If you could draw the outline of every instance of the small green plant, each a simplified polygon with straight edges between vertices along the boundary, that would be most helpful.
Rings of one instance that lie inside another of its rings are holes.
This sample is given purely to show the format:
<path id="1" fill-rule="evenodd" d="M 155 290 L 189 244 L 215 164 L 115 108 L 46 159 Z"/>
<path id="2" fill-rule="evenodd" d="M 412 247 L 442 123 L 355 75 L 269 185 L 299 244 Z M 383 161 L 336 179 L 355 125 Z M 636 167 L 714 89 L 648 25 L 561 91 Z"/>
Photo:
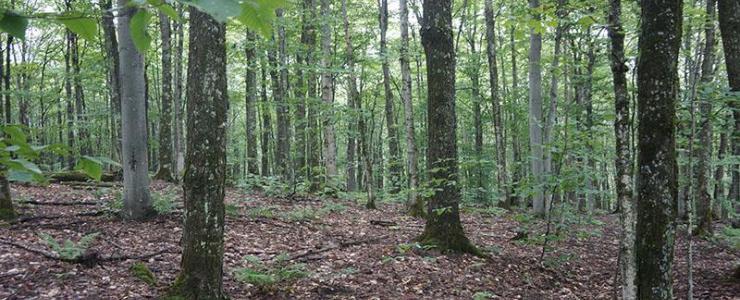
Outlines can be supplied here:
<path id="1" fill-rule="evenodd" d="M 415 250 L 421 250 L 426 251 L 435 248 L 435 246 L 433 245 L 426 245 L 416 242 L 414 243 L 404 243 L 397 245 L 396 249 L 399 254 L 404 255 Z"/>
<path id="2" fill-rule="evenodd" d="M 730 226 L 725 226 L 720 233 L 720 237 L 723 239 L 731 246 L 735 249 L 740 249 L 740 228 L 733 228 Z"/>
<path id="3" fill-rule="evenodd" d="M 494 294 L 490 292 L 486 291 L 479 291 L 481 292 L 476 292 L 473 296 L 473 300 L 483 300 L 490 299 L 494 297 Z"/>
<path id="4" fill-rule="evenodd" d="M 157 279 L 153 272 L 149 269 L 145 263 L 140 262 L 136 262 L 128 269 L 132 272 L 135 277 L 141 280 L 150 286 L 155 286 L 157 282 Z"/>
<path id="5" fill-rule="evenodd" d="M 225 212 L 227 216 L 234 217 L 238 217 L 240 214 L 240 209 L 237 205 L 229 203 L 225 205 Z"/>
<path id="6" fill-rule="evenodd" d="M 276 208 L 273 206 L 268 206 L 264 207 L 258 207 L 247 210 L 246 215 L 251 218 L 274 218 Z"/>
<path id="7" fill-rule="evenodd" d="M 110 189 L 108 188 L 98 188 L 93 192 L 94 196 L 98 199 L 102 199 L 102 198 L 110 193 Z"/>
<path id="8" fill-rule="evenodd" d="M 152 200 L 152 205 L 154 209 L 158 214 L 163 215 L 171 213 L 174 210 L 175 206 L 174 202 L 175 198 L 174 194 L 168 191 L 161 192 L 156 192 L 152 194 L 153 202 Z"/>
<path id="9" fill-rule="evenodd" d="M 559 268 L 564 264 L 570 261 L 574 258 L 574 255 L 569 253 L 564 253 L 566 254 L 561 254 L 557 256 L 551 257 L 545 257 L 543 264 L 547 267 L 554 269 Z"/>
<path id="10" fill-rule="evenodd" d="M 67 239 L 61 244 L 55 240 L 52 236 L 46 233 L 40 233 L 39 236 L 42 241 L 50 247 L 52 251 L 56 253 L 61 259 L 68 260 L 74 260 L 80 258 L 87 250 L 97 237 L 100 234 L 96 232 L 84 236 L 76 243 L 69 239 Z"/>
<path id="11" fill-rule="evenodd" d="M 237 280 L 251 284 L 263 289 L 270 290 L 274 289 L 277 284 L 291 281 L 306 277 L 310 274 L 307 270 L 305 264 L 293 264 L 289 263 L 287 255 L 279 255 L 271 266 L 267 264 L 257 257 L 253 256 L 248 256 L 243 259 L 248 263 L 248 267 L 238 269 L 234 272 Z"/>
<path id="12" fill-rule="evenodd" d="M 107 204 L 109 210 L 115 212 L 119 212 L 123 209 L 124 205 L 123 200 L 123 195 L 121 191 L 116 191 L 112 200 L 109 202 Z"/>
<path id="13" fill-rule="evenodd" d="M 530 223 L 534 218 L 531 214 L 524 213 L 520 213 L 513 216 L 514 221 L 524 224 Z"/>
<path id="14" fill-rule="evenodd" d="M 340 203 L 332 202 L 328 202 L 324 204 L 324 205 L 320 210 L 321 214 L 336 213 L 334 212 L 339 213 L 344 212 L 347 208 L 346 206 Z"/>
<path id="15" fill-rule="evenodd" d="M 315 209 L 308 207 L 304 207 L 300 208 L 297 208 L 285 213 L 283 217 L 287 220 L 293 222 L 297 222 L 315 220 L 321 218 L 321 212 Z"/>

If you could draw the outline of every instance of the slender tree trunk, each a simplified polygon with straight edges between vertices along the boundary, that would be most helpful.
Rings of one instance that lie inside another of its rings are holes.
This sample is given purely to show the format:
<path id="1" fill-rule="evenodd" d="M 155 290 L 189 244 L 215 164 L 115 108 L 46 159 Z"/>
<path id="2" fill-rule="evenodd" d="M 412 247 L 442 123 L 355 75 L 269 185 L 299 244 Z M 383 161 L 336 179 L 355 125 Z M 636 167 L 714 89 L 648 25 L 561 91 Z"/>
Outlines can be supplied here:
<path id="1" fill-rule="evenodd" d="M 119 78 L 120 68 L 117 36 L 112 14 L 109 10 L 113 7 L 111 0 L 105 0 L 100 2 L 101 8 L 103 12 L 102 23 L 105 51 L 106 55 L 107 79 L 110 100 L 111 114 L 110 118 L 111 140 L 111 159 L 119 162 L 121 150 L 120 138 L 121 106 L 120 83 Z"/>
<path id="2" fill-rule="evenodd" d="M 321 130 L 318 121 L 321 103 L 317 93 L 318 73 L 313 69 L 309 69 L 307 77 L 307 97 L 306 108 L 307 110 L 306 123 L 307 132 L 306 137 L 307 143 L 306 148 L 307 164 L 306 173 L 310 181 L 309 192 L 316 192 L 320 190 L 321 182 L 321 177 L 319 171 L 321 167 L 320 163 L 321 149 Z M 311 26 L 307 29 L 304 44 L 307 48 L 306 59 L 306 65 L 313 67 L 318 63 L 314 54 L 316 51 L 316 28 L 315 21 L 307 24 Z M 318 3 L 314 0 L 305 0 L 306 9 L 308 10 L 311 20 L 319 20 L 316 12 Z"/>
<path id="3" fill-rule="evenodd" d="M 485 0 L 486 43 L 486 51 L 489 68 L 489 83 L 491 91 L 491 99 L 493 114 L 493 122 L 495 141 L 496 176 L 498 183 L 499 194 L 501 195 L 499 202 L 501 206 L 508 209 L 511 208 L 511 195 L 508 180 L 506 150 L 506 144 L 504 136 L 504 128 L 503 124 L 504 114 L 501 103 L 498 84 L 497 50 L 495 44 L 496 36 L 495 19 L 492 0 Z"/>
<path id="4" fill-rule="evenodd" d="M 620 219 L 622 234 L 619 253 L 620 257 L 620 280 L 622 298 L 626 300 L 636 299 L 635 275 L 636 277 L 634 249 L 635 232 L 634 223 L 633 178 L 633 160 L 630 145 L 630 100 L 628 96 L 626 74 L 628 69 L 625 63 L 624 42 L 625 35 L 621 20 L 621 0 L 609 0 L 610 8 L 608 18 L 609 25 L 608 32 L 611 42 L 611 51 L 610 56 L 614 90 L 615 119 L 614 124 L 616 157 L 615 162 L 617 177 L 616 183 L 617 203 L 617 210 L 620 214 Z"/>
<path id="5" fill-rule="evenodd" d="M 261 136 L 261 176 L 266 177 L 272 176 L 271 167 L 270 149 L 269 144 L 272 139 L 273 132 L 272 129 L 271 113 L 268 107 L 269 104 L 267 94 L 267 65 L 263 60 L 261 63 L 261 106 L 260 104 L 262 121 Z"/>
<path id="6" fill-rule="evenodd" d="M 455 67 L 456 63 L 452 33 L 452 0 L 424 0 L 423 5 L 424 16 L 422 22 L 421 36 L 426 56 L 428 91 L 428 135 L 429 147 L 427 153 L 427 160 L 430 182 L 438 182 L 431 188 L 437 188 L 436 193 L 429 198 L 426 225 L 424 231 L 418 239 L 422 242 L 435 245 L 438 249 L 474 253 L 480 253 L 470 242 L 464 233 L 459 214 L 460 189 L 458 185 L 458 172 L 455 100 Z"/>
<path id="7" fill-rule="evenodd" d="M 162 47 L 161 60 L 162 73 L 161 94 L 161 103 L 159 129 L 159 169 L 154 178 L 171 182 L 175 181 L 172 173 L 174 163 L 173 160 L 172 134 L 172 118 L 171 114 L 172 110 L 172 76 L 171 33 L 170 20 L 165 14 L 160 12 L 159 16 L 161 31 L 161 41 Z"/>
<path id="8" fill-rule="evenodd" d="M 470 52 L 469 65 L 466 69 L 467 76 L 470 78 L 471 86 L 471 95 L 473 107 L 473 115 L 474 141 L 473 145 L 475 163 L 472 172 L 473 183 L 475 191 L 475 200 L 482 203 L 486 198 L 483 170 L 483 135 L 481 106 L 480 87 L 480 61 L 479 54 L 476 47 L 477 31 L 477 7 L 474 3 L 472 7 L 472 13 L 468 14 L 469 21 L 467 19 L 468 28 L 465 39 L 468 43 L 468 47 Z"/>
<path id="9" fill-rule="evenodd" d="M 542 48 L 542 36 L 533 29 L 530 29 L 529 62 L 529 118 L 530 160 L 533 182 L 535 186 L 535 194 L 533 198 L 533 206 L 535 214 L 540 216 L 544 216 L 548 210 L 549 204 L 545 202 L 544 192 L 540 186 L 543 181 L 543 151 L 542 138 L 543 130 L 542 123 L 543 119 L 542 104 L 542 81 L 540 60 Z M 532 10 L 539 8 L 540 4 L 539 0 L 529 0 L 529 6 Z M 536 21 L 541 19 L 540 13 L 534 13 L 533 17 Z"/>
<path id="10" fill-rule="evenodd" d="M 549 93 L 550 100 L 547 116 L 543 130 L 543 142 L 547 150 L 544 151 L 543 172 L 546 176 L 553 176 L 552 163 L 552 150 L 553 134 L 552 132 L 556 122 L 557 116 L 558 88 L 558 79 L 561 74 L 559 70 L 559 61 L 561 54 L 561 42 L 565 29 L 564 25 L 558 25 L 555 34 L 555 41 L 553 59 L 550 66 L 551 70 L 550 90 Z M 564 7 L 566 4 L 566 0 L 559 0 L 556 13 L 560 23 L 565 17 L 566 13 Z M 551 194 L 546 192 L 552 188 L 547 185 L 544 198 L 546 202 L 551 202 L 552 198 Z"/>
<path id="11" fill-rule="evenodd" d="M 9 34 L 6 40 L 5 51 L 5 73 L 4 78 L 5 92 L 4 112 L 5 124 L 12 124 L 11 115 L 11 64 L 11 60 L 12 46 L 14 38 L 11 36 Z M 67 2 L 67 6 L 70 6 L 69 2 Z M 11 9 L 13 6 L 11 4 Z"/>
<path id="12" fill-rule="evenodd" d="M 638 118 L 639 124 L 637 190 L 636 258 L 637 266 L 637 299 L 673 299 L 672 272 L 676 223 L 677 179 L 675 124 L 678 87 L 677 65 L 681 40 L 682 0 L 641 0 L 642 11 L 639 46 L 638 75 Z"/>
<path id="13" fill-rule="evenodd" d="M 0 174 L 0 220 L 6 221 L 10 221 L 16 217 L 16 213 L 13 205 L 10 190 L 10 186 L 7 178 L 5 174 L 6 170 L 2 170 L 2 174 Z"/>
<path id="14" fill-rule="evenodd" d="M 325 180 L 328 185 L 333 186 L 338 174 L 337 170 L 336 157 L 337 152 L 334 129 L 333 110 L 333 80 L 331 72 L 327 70 L 331 67 L 331 27 L 329 22 L 330 8 L 330 0 L 321 0 L 321 17 L 322 21 L 321 28 L 321 48 L 322 52 L 321 65 L 322 72 L 321 81 L 321 94 L 324 105 L 324 110 L 322 115 L 324 136 L 323 153 L 324 164 L 326 169 Z"/>
<path id="15" fill-rule="evenodd" d="M 256 49 L 256 34 L 251 31 L 247 31 L 247 43 L 245 53 L 247 63 L 246 78 L 246 123 L 247 147 L 246 151 L 247 165 L 246 170 L 249 175 L 259 175 L 259 167 L 257 157 L 257 134 L 256 130 L 257 126 L 257 115 L 256 111 L 257 103 L 257 76 L 256 72 L 257 66 Z"/>
<path id="16" fill-rule="evenodd" d="M 345 52 L 348 76 L 347 79 L 348 106 L 351 110 L 354 117 L 357 112 L 357 102 L 360 101 L 359 97 L 359 93 L 357 89 L 357 80 L 355 70 L 354 55 L 350 25 L 347 15 L 348 0 L 342 0 L 342 14 L 344 31 L 345 47 Z M 348 130 L 347 157 L 346 180 L 347 191 L 354 191 L 357 189 L 356 174 L 356 166 L 355 155 L 357 148 L 356 141 L 355 122 L 353 117 L 348 123 Z"/>
<path id="17" fill-rule="evenodd" d="M 401 187 L 401 174 L 403 170 L 402 163 L 400 160 L 400 154 L 393 96 L 391 85 L 391 77 L 387 46 L 388 12 L 388 0 L 378 0 L 379 10 L 380 38 L 380 54 L 382 61 L 383 83 L 385 94 L 385 115 L 387 131 L 387 137 L 389 153 L 388 164 L 390 189 L 389 192 L 393 194 L 398 193 Z"/>
<path id="18" fill-rule="evenodd" d="M 224 219 L 225 215 L 224 200 L 226 157 L 226 133 L 227 113 L 229 104 L 227 91 L 225 25 L 218 22 L 205 13 L 191 7 L 190 12 L 191 29 L 189 42 L 190 46 L 188 64 L 188 83 L 187 87 L 188 111 L 187 129 L 189 135 L 184 177 L 183 176 L 185 210 L 182 242 L 183 248 L 180 273 L 172 290 L 174 295 L 187 299 L 225 299 L 223 289 Z"/>
<path id="19" fill-rule="evenodd" d="M 401 95 L 404 105 L 406 137 L 407 162 L 408 176 L 408 186 L 409 190 L 406 205 L 407 213 L 412 216 L 421 217 L 424 215 L 424 203 L 422 198 L 418 196 L 417 191 L 419 183 L 418 172 L 418 164 L 414 123 L 413 97 L 412 94 L 412 81 L 410 64 L 409 43 L 409 34 L 408 9 L 407 0 L 400 0 L 400 21 L 401 37 L 400 60 L 402 80 Z"/>
<path id="20" fill-rule="evenodd" d="M 714 174 L 714 180 L 715 184 L 713 193 L 714 205 L 713 213 L 716 218 L 722 220 L 727 219 L 728 211 L 722 206 L 722 201 L 724 197 L 724 179 L 725 173 L 724 164 L 720 163 L 716 167 Z M 728 133 L 723 129 L 720 135 L 720 139 L 717 156 L 717 161 L 725 160 L 728 143 Z"/>
<path id="21" fill-rule="evenodd" d="M 727 73 L 730 89 L 733 93 L 734 101 L 729 101 L 731 107 L 734 120 L 734 127 L 730 144 L 732 155 L 736 157 L 740 157 L 740 95 L 740 54 L 740 30 L 736 30 L 740 27 L 740 2 L 731 0 L 719 0 L 718 7 L 718 16 L 725 59 Z M 732 201 L 736 212 L 740 212 L 740 169 L 740 164 L 735 164 L 731 166 L 732 181 L 728 198 Z M 732 222 L 738 227 L 740 223 L 737 219 Z"/>
<path id="22" fill-rule="evenodd" d="M 148 136 L 147 129 L 145 88 L 144 59 L 134 46 L 129 27 L 132 17 L 137 9 L 128 6 L 129 0 L 118 0 L 118 7 L 121 8 L 117 28 L 119 40 L 119 60 L 121 64 L 119 78 L 121 79 L 122 147 L 124 182 L 123 196 L 124 208 L 122 212 L 123 217 L 129 219 L 142 219 L 151 215 L 153 211 L 149 191 L 148 163 L 147 148 Z"/>
<path id="23" fill-rule="evenodd" d="M 297 100 L 294 125 L 295 131 L 295 143 L 296 147 L 295 156 L 295 168 L 298 180 L 310 180 L 310 171 L 307 167 L 307 161 L 308 153 L 307 142 L 308 125 L 306 117 L 308 101 L 312 100 L 307 98 L 308 87 L 306 78 L 309 73 L 313 73 L 309 70 L 312 66 L 307 63 L 311 60 L 313 42 L 312 38 L 314 33 L 315 11 L 315 5 L 313 0 L 303 0 L 301 10 L 301 45 L 305 52 L 297 54 L 297 58 L 299 66 L 297 73 L 297 85 L 296 90 Z"/>
<path id="24" fill-rule="evenodd" d="M 82 79 L 80 73 L 79 37 L 74 33 L 70 33 L 71 60 L 73 73 L 74 97 L 74 111 L 76 112 L 75 119 L 77 135 L 77 140 L 79 141 L 80 153 L 82 155 L 91 155 L 92 153 L 89 136 L 87 128 L 87 118 L 85 112 L 86 108 L 84 95 L 84 91 L 82 85 Z"/>
<path id="25" fill-rule="evenodd" d="M 174 31 L 176 39 L 174 54 L 174 115 L 174 125 L 173 144 L 175 156 L 174 160 L 175 166 L 175 176 L 177 180 L 181 177 L 184 166 L 184 153 L 183 108 L 184 104 L 182 95 L 183 93 L 183 60 L 184 28 L 185 24 L 177 20 L 174 24 Z M 177 12 L 181 19 L 183 18 L 183 4 L 177 4 Z"/>
<path id="26" fill-rule="evenodd" d="M 697 155 L 698 159 L 696 169 L 696 178 L 697 182 L 695 200 L 696 198 L 697 227 L 694 233 L 697 235 L 712 235 L 712 199 L 710 193 L 710 186 L 713 130 L 711 117 L 712 113 L 712 99 L 702 93 L 699 106 L 700 116 L 700 129 L 699 136 L 700 144 Z M 701 83 L 700 90 L 704 90 L 713 80 L 714 75 L 715 39 L 715 28 L 716 0 L 707 0 L 706 5 L 707 17 L 705 23 L 705 45 L 703 51 L 703 60 L 701 66 Z"/>
<path id="27" fill-rule="evenodd" d="M 74 34 L 70 31 L 66 29 L 66 45 L 64 59 L 65 57 L 65 87 L 64 85 L 65 93 L 66 111 L 65 118 L 66 116 L 67 140 L 67 145 L 72 153 L 75 153 L 75 133 L 74 129 L 75 125 L 74 119 L 73 92 L 73 75 L 71 59 L 73 46 Z M 75 165 L 75 154 L 67 156 L 67 168 L 72 169 Z M 66 1 L 68 11 L 71 5 L 69 1 Z M 6 123 L 10 123 L 10 119 L 6 117 Z M 9 70 L 10 65 L 8 60 L 6 64 Z M 9 85 L 6 85 L 6 91 L 9 91 Z M 7 92 L 6 94 L 6 102 L 9 102 L 9 98 L 7 98 Z"/>

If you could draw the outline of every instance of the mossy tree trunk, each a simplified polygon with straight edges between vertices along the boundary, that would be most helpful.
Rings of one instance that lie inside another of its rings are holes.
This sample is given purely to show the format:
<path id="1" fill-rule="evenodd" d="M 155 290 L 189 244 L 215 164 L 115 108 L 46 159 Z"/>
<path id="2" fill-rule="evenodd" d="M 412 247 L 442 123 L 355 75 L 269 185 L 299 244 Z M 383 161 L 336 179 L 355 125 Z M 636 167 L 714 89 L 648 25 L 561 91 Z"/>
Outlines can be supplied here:
<path id="1" fill-rule="evenodd" d="M 455 103 L 455 66 L 456 62 L 452 34 L 452 0 L 424 0 L 423 5 L 424 16 L 421 30 L 422 42 L 426 56 L 428 90 L 427 94 L 428 102 L 427 115 L 428 133 L 427 166 L 429 181 L 437 191 L 428 200 L 427 222 L 423 234 L 418 238 L 421 243 L 433 245 L 444 251 L 453 251 L 474 253 L 478 251 L 465 236 L 460 220 L 459 211 L 460 189 L 458 185 L 458 169 Z"/>
<path id="2" fill-rule="evenodd" d="M 223 275 L 224 234 L 224 194 L 226 163 L 226 129 L 228 104 L 226 70 L 225 25 L 218 22 L 208 15 L 191 7 L 190 12 L 191 31 L 189 55 L 187 97 L 188 101 L 187 122 L 188 137 L 184 182 L 184 197 L 185 207 L 181 272 L 172 290 L 172 294 L 187 299 L 224 299 L 222 279 Z"/>
<path id="3" fill-rule="evenodd" d="M 682 0 L 641 0 L 642 13 L 639 44 L 638 79 L 638 126 L 637 221 L 636 227 L 637 299 L 673 299 L 672 276 L 676 222 L 677 190 L 677 174 L 675 125 L 678 84 L 677 66 L 682 26 Z"/>

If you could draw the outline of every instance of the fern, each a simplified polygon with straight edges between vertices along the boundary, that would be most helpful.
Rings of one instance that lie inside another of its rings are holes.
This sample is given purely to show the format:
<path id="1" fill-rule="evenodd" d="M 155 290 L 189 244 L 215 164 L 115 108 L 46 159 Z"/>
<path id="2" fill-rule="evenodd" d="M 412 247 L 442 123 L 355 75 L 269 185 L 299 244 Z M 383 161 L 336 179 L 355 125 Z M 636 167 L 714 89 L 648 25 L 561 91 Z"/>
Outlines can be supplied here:
<path id="1" fill-rule="evenodd" d="M 99 235 L 100 233 L 96 232 L 84 236 L 76 243 L 69 239 L 67 239 L 61 244 L 55 240 L 52 236 L 46 233 L 40 233 L 39 236 L 42 241 L 55 253 L 61 258 L 67 260 L 75 260 L 83 255 Z"/>

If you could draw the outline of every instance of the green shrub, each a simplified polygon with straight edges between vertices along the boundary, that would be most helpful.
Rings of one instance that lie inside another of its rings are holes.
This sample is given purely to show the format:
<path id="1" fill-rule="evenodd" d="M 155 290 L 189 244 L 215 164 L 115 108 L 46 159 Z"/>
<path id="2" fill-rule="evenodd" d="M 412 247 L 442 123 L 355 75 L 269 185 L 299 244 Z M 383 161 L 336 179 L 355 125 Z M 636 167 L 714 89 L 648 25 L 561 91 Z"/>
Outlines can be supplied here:
<path id="1" fill-rule="evenodd" d="M 74 260 L 82 256 L 87 250 L 97 237 L 100 234 L 96 232 L 84 236 L 76 243 L 67 238 L 62 244 L 61 244 L 55 240 L 52 236 L 46 233 L 40 233 L 39 236 L 42 241 L 50 247 L 52 251 L 56 253 L 61 258 L 67 260 Z"/>
<path id="2" fill-rule="evenodd" d="M 272 265 L 268 265 L 255 256 L 248 256 L 244 258 L 248 265 L 248 267 L 237 269 L 234 274 L 237 280 L 251 284 L 263 289 L 273 289 L 277 284 L 291 281 L 306 277 L 310 274 L 307 270 L 305 264 L 290 264 L 286 255 L 281 255 L 277 257 Z"/>
<path id="3" fill-rule="evenodd" d="M 321 212 L 315 209 L 308 207 L 303 207 L 301 208 L 297 208 L 290 211 L 284 214 L 283 213 L 283 218 L 288 221 L 295 222 L 315 220 L 321 218 Z"/>
<path id="4" fill-rule="evenodd" d="M 158 214 L 163 215 L 171 213 L 175 207 L 175 194 L 169 191 L 164 191 L 160 192 L 154 192 L 152 195 L 153 200 L 152 205 L 154 209 Z"/>
<path id="5" fill-rule="evenodd" d="M 147 267 L 147 265 L 141 262 L 136 262 L 128 269 L 132 272 L 135 277 L 141 280 L 150 286 L 156 285 L 157 279 L 153 272 Z"/>
<path id="6" fill-rule="evenodd" d="M 740 249 L 740 228 L 733 228 L 730 226 L 725 226 L 722 230 L 720 234 L 721 238 L 723 239 L 731 246 L 735 249 Z"/>
<path id="7" fill-rule="evenodd" d="M 273 206 L 267 206 L 265 207 L 260 207 L 252 208 L 247 210 L 246 215 L 251 218 L 274 218 L 276 208 Z"/>
<path id="8" fill-rule="evenodd" d="M 480 292 L 476 292 L 473 296 L 473 300 L 483 300 L 490 299 L 494 297 L 494 294 L 490 292 L 486 291 L 482 291 Z"/>
<path id="9" fill-rule="evenodd" d="M 344 212 L 347 208 L 346 206 L 340 203 L 332 202 L 326 202 L 322 208 L 320 210 L 321 214 L 336 213 L 334 212 L 339 213 Z"/>
<path id="10" fill-rule="evenodd" d="M 240 207 L 234 204 L 226 204 L 225 207 L 225 212 L 227 216 L 234 217 L 238 217 L 240 214 Z"/>

